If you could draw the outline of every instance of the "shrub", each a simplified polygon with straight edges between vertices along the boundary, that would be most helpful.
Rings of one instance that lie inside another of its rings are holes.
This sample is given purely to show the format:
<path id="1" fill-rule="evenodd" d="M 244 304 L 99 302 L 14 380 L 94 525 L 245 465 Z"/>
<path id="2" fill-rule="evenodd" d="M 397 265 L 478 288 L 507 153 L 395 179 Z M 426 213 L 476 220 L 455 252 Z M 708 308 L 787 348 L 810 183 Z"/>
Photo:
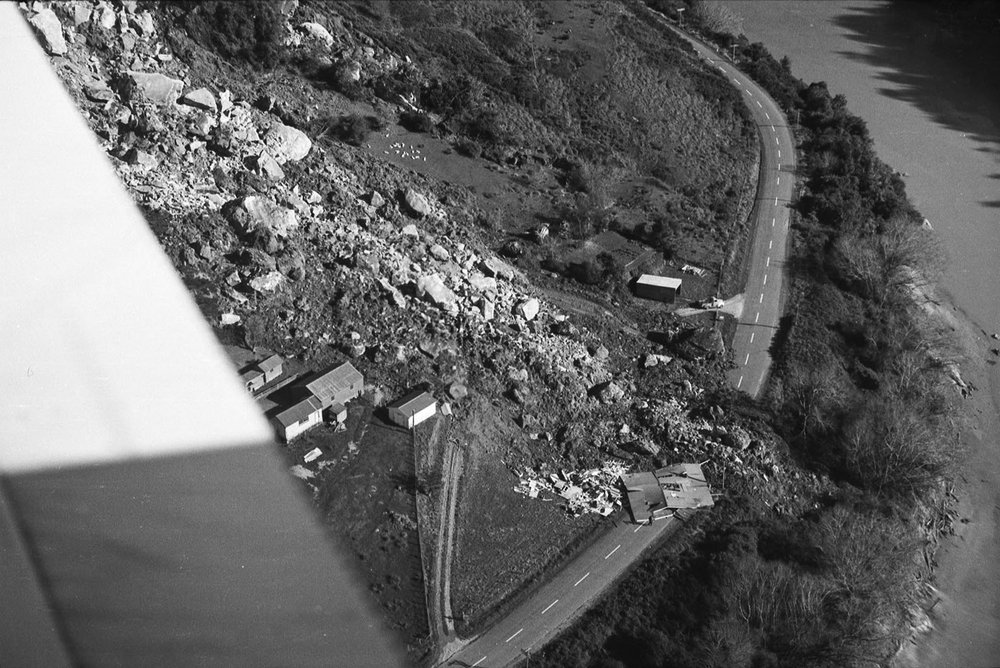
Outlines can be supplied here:
<path id="1" fill-rule="evenodd" d="M 435 128 L 434 123 L 430 116 L 424 113 L 416 111 L 405 111 L 400 114 L 399 120 L 399 124 L 411 132 L 430 133 Z"/>
<path id="2" fill-rule="evenodd" d="M 316 133 L 319 138 L 327 135 L 331 135 L 346 143 L 356 146 L 360 146 L 371 132 L 380 130 L 384 128 L 384 123 L 377 117 L 369 115 L 363 116 L 356 114 L 342 116 L 335 120 L 329 118 L 316 122 L 313 126 L 318 126 Z"/>
<path id="3" fill-rule="evenodd" d="M 286 22 L 278 4 L 262 0 L 250 0 L 246 2 L 213 1 L 209 2 L 184 2 L 176 4 L 187 10 L 182 19 L 183 28 L 192 39 L 207 48 L 211 49 L 226 59 L 242 61 L 261 69 L 272 69 L 284 55 L 284 40 L 286 29 Z"/>

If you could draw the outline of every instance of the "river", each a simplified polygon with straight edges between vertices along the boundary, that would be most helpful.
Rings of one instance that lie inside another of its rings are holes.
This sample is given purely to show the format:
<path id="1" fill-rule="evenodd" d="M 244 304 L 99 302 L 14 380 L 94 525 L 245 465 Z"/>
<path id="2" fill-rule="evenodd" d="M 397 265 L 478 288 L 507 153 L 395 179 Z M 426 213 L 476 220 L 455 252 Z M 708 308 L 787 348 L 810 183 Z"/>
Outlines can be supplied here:
<path id="1" fill-rule="evenodd" d="M 956 57 L 933 24 L 886 2 L 830 1 L 826 2 L 782 0 L 728 3 L 744 19 L 743 30 L 750 40 L 763 42 L 776 58 L 788 54 L 795 74 L 807 82 L 826 81 L 832 93 L 845 94 L 850 109 L 866 121 L 881 159 L 904 174 L 909 195 L 943 239 L 950 261 L 943 285 L 959 308 L 985 332 L 1000 332 L 1000 301 L 992 292 L 1000 283 L 1000 125 L 1000 90 L 977 70 L 977 63 Z M 933 615 L 936 630 L 911 647 L 899 664 L 936 667 L 1000 665 L 1000 456 L 996 407 L 1000 398 L 1000 375 L 994 365 L 990 378 L 992 400 L 972 434 L 973 450 L 962 478 L 966 483 L 959 507 L 964 519 L 955 538 L 946 542 L 941 552 L 938 585 L 944 599 Z"/>

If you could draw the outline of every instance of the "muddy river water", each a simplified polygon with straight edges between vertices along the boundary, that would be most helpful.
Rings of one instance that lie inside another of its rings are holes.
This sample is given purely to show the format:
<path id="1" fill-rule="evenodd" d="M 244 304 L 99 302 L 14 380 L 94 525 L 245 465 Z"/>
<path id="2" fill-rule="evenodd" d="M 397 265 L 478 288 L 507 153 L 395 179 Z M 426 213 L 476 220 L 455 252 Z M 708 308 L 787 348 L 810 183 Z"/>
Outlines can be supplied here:
<path id="1" fill-rule="evenodd" d="M 957 306 L 984 332 L 1000 332 L 1000 123 L 1000 87 L 985 78 L 974 58 L 961 58 L 933 24 L 886 2 L 777 0 L 727 3 L 744 19 L 743 31 L 751 40 L 763 42 L 776 57 L 789 55 L 794 73 L 807 82 L 826 81 L 832 92 L 846 95 L 850 109 L 866 121 L 881 159 L 904 174 L 909 195 L 943 239 L 949 255 L 949 268 L 943 284 Z M 1000 392 L 1000 374 L 993 365 L 990 380 L 993 402 L 982 412 L 980 429 L 974 430 L 975 450 L 963 476 L 968 488 L 961 496 L 960 512 L 967 521 L 941 551 L 938 581 L 943 603 L 935 613 L 936 630 L 911 649 L 902 664 L 926 666 L 1000 666 L 1000 435 L 996 407 Z"/>

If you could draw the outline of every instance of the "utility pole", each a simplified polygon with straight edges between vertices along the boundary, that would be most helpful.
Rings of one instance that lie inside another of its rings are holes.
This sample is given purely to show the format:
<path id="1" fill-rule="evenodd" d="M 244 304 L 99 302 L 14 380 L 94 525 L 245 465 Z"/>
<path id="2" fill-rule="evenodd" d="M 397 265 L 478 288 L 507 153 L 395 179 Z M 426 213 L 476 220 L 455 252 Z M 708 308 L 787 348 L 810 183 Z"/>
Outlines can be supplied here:
<path id="1" fill-rule="evenodd" d="M 735 63 L 735 55 L 736 43 L 734 42 L 731 46 L 732 54 L 731 58 L 734 63 Z"/>

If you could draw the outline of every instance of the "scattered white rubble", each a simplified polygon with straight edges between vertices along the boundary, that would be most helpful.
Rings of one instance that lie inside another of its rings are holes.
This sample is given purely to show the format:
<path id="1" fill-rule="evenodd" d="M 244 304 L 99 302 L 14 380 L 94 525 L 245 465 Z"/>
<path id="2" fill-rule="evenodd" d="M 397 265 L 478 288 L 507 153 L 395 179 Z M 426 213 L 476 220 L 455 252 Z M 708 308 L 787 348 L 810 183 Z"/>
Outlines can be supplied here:
<path id="1" fill-rule="evenodd" d="M 619 478 L 629 470 L 624 463 L 618 460 L 607 460 L 602 467 L 580 471 L 569 471 L 561 470 L 557 473 L 545 473 L 528 469 L 519 478 L 519 483 L 513 490 L 534 499 L 544 494 L 562 497 L 564 501 L 563 505 L 569 514 L 575 517 L 584 513 L 595 513 L 606 516 L 621 508 L 621 494 L 617 485 Z"/>

